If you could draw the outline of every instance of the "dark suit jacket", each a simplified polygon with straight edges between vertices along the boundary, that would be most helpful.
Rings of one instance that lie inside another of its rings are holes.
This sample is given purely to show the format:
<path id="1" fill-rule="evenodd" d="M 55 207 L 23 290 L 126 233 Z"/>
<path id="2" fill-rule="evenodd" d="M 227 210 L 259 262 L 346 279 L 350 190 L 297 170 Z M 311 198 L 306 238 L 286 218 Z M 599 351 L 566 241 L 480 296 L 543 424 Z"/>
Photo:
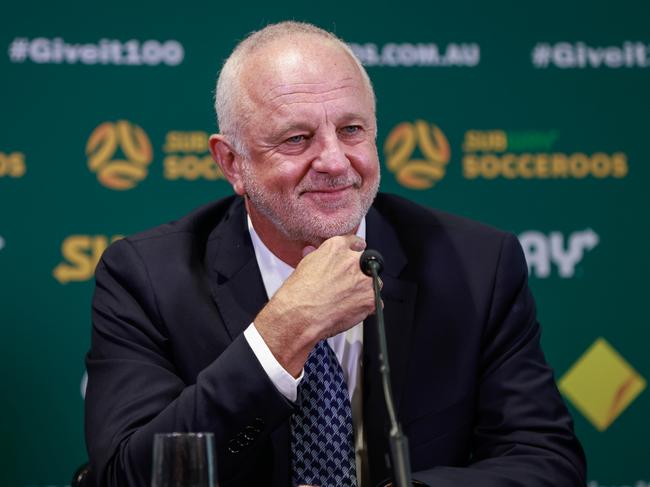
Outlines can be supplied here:
<path id="1" fill-rule="evenodd" d="M 87 359 L 86 435 L 90 461 L 101 486 L 148 486 L 150 481 L 152 438 L 156 432 L 210 431 L 215 433 L 221 486 L 286 486 L 290 485 L 288 421 L 294 407 L 273 386 L 241 333 L 268 301 L 246 226 L 245 212 L 241 199 L 230 197 L 206 206 L 175 222 L 114 243 L 105 253 L 96 270 L 92 343 Z M 409 441 L 414 477 L 436 487 L 453 486 L 576 486 L 585 484 L 585 459 L 572 430 L 572 423 L 541 350 L 533 299 L 528 289 L 526 265 L 516 237 L 470 221 L 424 208 L 393 196 L 379 195 L 367 217 L 367 244 L 383 253 L 386 261 L 382 279 L 392 384 L 399 417 Z M 387 477 L 387 419 L 377 366 L 377 332 L 372 316 L 364 324 L 363 383 L 363 418 L 367 437 L 371 485 Z"/>

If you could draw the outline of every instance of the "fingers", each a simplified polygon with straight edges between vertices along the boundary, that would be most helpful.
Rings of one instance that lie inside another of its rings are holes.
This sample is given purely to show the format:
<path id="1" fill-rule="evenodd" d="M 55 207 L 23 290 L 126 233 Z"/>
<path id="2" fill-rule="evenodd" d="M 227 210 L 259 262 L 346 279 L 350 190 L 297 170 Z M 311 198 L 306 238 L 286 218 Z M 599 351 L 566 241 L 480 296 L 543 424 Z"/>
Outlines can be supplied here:
<path id="1" fill-rule="evenodd" d="M 304 257 L 316 250 L 316 247 L 309 245 L 302 249 L 302 257 Z"/>
<path id="2" fill-rule="evenodd" d="M 366 247 L 366 241 L 355 235 L 347 235 L 345 236 L 336 236 L 326 240 L 317 248 L 311 245 L 305 246 L 302 250 L 302 258 L 304 258 L 316 251 L 326 252 L 324 253 L 333 252 L 337 253 L 343 250 L 351 250 L 355 252 L 362 252 Z"/>
<path id="3" fill-rule="evenodd" d="M 305 246 L 302 250 L 302 256 L 303 258 L 315 251 L 321 249 L 335 249 L 346 248 L 356 252 L 361 252 L 366 249 L 367 245 L 365 240 L 355 235 L 347 235 L 343 236 L 338 236 L 332 237 L 326 240 L 317 248 L 311 245 Z"/>
<path id="4" fill-rule="evenodd" d="M 343 247 L 355 251 L 359 252 L 364 251 L 367 245 L 365 240 L 355 235 L 346 235 L 342 236 L 336 236 L 326 240 L 320 247 L 331 246 L 337 248 Z"/>
<path id="5" fill-rule="evenodd" d="M 349 248 L 352 250 L 360 252 L 364 251 L 367 245 L 365 240 L 355 235 L 351 236 L 349 236 L 351 240 Z"/>

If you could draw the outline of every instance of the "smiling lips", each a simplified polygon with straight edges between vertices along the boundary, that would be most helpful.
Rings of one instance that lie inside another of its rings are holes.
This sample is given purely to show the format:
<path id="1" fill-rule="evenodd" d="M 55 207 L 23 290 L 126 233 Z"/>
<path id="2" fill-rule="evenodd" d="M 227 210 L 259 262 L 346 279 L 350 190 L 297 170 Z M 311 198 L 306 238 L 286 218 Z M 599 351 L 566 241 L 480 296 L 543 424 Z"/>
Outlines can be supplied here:
<path id="1" fill-rule="evenodd" d="M 299 189 L 299 197 L 306 193 L 318 193 L 316 194 L 330 193 L 334 194 L 343 192 L 353 188 L 358 190 L 361 186 L 361 180 L 357 177 L 343 176 L 345 177 L 330 178 L 323 180 L 324 179 L 309 182 Z"/>
<path id="2" fill-rule="evenodd" d="M 300 197 L 305 196 L 324 209 L 328 207 L 332 209 L 336 208 L 340 209 L 349 205 L 352 191 L 358 188 L 358 185 L 349 184 L 349 185 L 344 186 L 320 188 L 311 188 L 300 193 Z"/>
<path id="3" fill-rule="evenodd" d="M 350 198 L 355 190 L 359 190 L 362 184 L 361 178 L 357 177 L 354 174 L 335 177 L 314 178 L 316 180 L 307 181 L 299 190 L 299 197 L 305 196 L 320 206 L 340 209 L 348 206 L 351 202 Z"/>
<path id="4" fill-rule="evenodd" d="M 305 190 L 301 191 L 300 195 L 307 193 L 339 193 L 346 190 L 350 189 L 354 187 L 359 187 L 356 185 L 351 184 L 344 186 L 336 187 L 316 188 L 312 188 Z"/>

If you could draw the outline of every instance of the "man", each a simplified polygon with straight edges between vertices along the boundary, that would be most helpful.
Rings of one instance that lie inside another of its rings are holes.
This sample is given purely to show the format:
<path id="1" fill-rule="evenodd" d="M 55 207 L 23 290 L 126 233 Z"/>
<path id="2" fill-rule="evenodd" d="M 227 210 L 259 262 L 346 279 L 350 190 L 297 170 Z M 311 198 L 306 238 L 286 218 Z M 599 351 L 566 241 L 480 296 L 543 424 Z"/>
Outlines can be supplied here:
<path id="1" fill-rule="evenodd" d="M 210 138 L 211 152 L 238 196 L 215 202 L 174 223 L 119 241 L 107 250 L 96 270 L 92 345 L 87 360 L 89 380 L 86 402 L 87 441 L 91 462 L 100 486 L 149 485 L 152 437 L 157 432 L 212 431 L 216 438 L 221 486 L 320 484 L 324 487 L 374 486 L 389 479 L 387 422 L 379 376 L 371 281 L 359 271 L 359 253 L 367 246 L 378 249 L 386 257 L 382 294 L 386 319 L 393 388 L 399 417 L 409 439 L 414 478 L 432 486 L 576 486 L 585 484 L 584 456 L 540 348 L 534 303 L 527 287 L 525 262 L 515 237 L 476 223 L 430 210 L 394 197 L 376 194 L 379 183 L 374 92 L 365 71 L 347 47 L 334 36 L 311 25 L 289 22 L 269 26 L 244 40 L 225 63 L 217 85 L 216 105 L 221 133 Z"/>

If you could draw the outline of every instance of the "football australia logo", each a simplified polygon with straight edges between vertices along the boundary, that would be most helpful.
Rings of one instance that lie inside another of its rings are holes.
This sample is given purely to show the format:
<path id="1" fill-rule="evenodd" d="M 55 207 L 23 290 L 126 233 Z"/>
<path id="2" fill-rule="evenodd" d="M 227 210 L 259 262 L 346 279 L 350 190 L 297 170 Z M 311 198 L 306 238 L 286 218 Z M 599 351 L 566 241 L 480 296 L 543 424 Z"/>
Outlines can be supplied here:
<path id="1" fill-rule="evenodd" d="M 418 120 L 413 123 L 407 122 L 399 123 L 389 134 L 384 144 L 384 152 L 387 168 L 393 173 L 400 184 L 408 188 L 418 190 L 424 190 L 432 187 L 445 176 L 446 168 L 450 158 L 450 149 L 448 141 L 443 132 L 435 125 L 423 120 Z"/>
<path id="2" fill-rule="evenodd" d="M 96 127 L 90 136 L 86 145 L 86 154 L 88 158 L 88 168 L 97 175 L 98 181 L 106 187 L 115 190 L 126 190 L 134 188 L 139 182 L 146 178 L 149 166 L 153 157 L 153 152 L 150 140 L 142 128 L 128 121 L 122 120 L 115 122 L 105 122 Z"/>

